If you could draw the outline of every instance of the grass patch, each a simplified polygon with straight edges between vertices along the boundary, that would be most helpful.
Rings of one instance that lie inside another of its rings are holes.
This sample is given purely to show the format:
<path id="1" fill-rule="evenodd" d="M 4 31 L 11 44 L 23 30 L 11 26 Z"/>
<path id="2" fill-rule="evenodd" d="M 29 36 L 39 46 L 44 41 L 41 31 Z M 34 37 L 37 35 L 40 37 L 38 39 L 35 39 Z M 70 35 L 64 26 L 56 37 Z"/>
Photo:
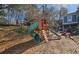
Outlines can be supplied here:
<path id="1" fill-rule="evenodd" d="M 22 34 L 26 34 L 27 33 L 27 29 L 24 28 L 24 27 L 20 27 L 16 29 L 16 32 Z"/>

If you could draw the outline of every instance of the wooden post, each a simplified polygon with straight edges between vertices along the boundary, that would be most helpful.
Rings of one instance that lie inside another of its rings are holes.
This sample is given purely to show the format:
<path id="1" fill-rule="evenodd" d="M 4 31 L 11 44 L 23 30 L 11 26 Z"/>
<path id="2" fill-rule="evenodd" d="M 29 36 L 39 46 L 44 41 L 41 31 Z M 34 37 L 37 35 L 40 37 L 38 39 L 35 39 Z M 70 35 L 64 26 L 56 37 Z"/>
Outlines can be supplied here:
<path id="1" fill-rule="evenodd" d="M 48 37 L 47 39 L 46 31 L 44 30 L 42 30 L 44 37 L 46 42 L 48 42 Z"/>

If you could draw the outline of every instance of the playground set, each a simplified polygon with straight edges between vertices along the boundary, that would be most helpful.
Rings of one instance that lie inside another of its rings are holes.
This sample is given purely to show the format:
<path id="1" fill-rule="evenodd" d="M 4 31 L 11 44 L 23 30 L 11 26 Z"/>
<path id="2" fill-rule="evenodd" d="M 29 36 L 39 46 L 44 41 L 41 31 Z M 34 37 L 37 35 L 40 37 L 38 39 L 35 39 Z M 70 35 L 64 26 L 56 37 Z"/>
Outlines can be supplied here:
<path id="1" fill-rule="evenodd" d="M 29 26 L 27 31 L 28 31 L 29 34 L 33 37 L 35 42 L 38 43 L 39 43 L 44 40 L 47 42 L 49 41 L 48 35 L 49 37 L 49 32 L 53 33 L 59 38 L 57 39 L 61 39 L 61 37 L 55 32 L 50 29 L 49 30 L 49 26 L 47 20 L 44 18 L 42 19 L 38 22 L 39 21 L 34 22 L 33 24 Z"/>
<path id="2" fill-rule="evenodd" d="M 32 23 L 34 24 L 31 24 L 28 28 L 28 30 L 27 30 L 29 34 L 33 37 L 35 42 L 38 43 L 39 43 L 44 40 L 47 42 L 49 41 L 49 38 L 47 38 L 51 35 L 49 35 L 50 31 L 52 35 L 52 33 L 57 36 L 57 39 L 61 39 L 61 36 L 56 33 L 56 32 L 49 28 L 49 24 L 47 18 L 46 20 L 47 15 L 45 10 L 46 6 L 45 4 L 43 7 L 43 15 L 42 19 L 38 20 L 38 17 L 35 17 L 35 20 L 37 20 Z"/>

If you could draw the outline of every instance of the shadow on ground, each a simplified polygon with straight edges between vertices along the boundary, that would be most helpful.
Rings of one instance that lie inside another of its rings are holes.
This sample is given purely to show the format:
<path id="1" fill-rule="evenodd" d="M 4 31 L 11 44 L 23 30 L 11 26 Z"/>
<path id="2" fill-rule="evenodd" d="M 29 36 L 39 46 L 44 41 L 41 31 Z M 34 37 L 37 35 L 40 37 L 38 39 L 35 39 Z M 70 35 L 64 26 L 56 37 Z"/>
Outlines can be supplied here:
<path id="1" fill-rule="evenodd" d="M 34 47 L 40 44 L 36 44 L 33 40 L 30 40 L 30 41 L 23 43 L 17 45 L 9 48 L 2 52 L 0 54 L 19 54 L 30 48 Z"/>

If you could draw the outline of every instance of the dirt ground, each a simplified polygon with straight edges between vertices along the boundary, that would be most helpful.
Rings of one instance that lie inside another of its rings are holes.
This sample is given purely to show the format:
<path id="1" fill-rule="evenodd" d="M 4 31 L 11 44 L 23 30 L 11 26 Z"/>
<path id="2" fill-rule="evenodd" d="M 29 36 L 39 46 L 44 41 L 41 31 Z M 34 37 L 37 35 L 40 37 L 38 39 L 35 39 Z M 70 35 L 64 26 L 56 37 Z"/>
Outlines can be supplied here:
<path id="1" fill-rule="evenodd" d="M 39 53 L 46 54 L 74 54 L 79 53 L 79 46 L 78 48 L 79 45 L 77 43 L 70 39 L 66 38 L 66 40 L 63 36 L 61 40 L 54 40 L 47 42 L 49 43 L 40 44 L 40 45 L 27 50 L 22 53 L 34 53 L 41 54 Z"/>
<path id="2" fill-rule="evenodd" d="M 78 54 L 79 52 L 79 36 L 75 36 L 71 37 L 74 39 L 66 38 L 63 36 L 62 35 L 60 40 L 52 40 L 47 43 L 44 43 L 42 42 L 38 44 L 35 43 L 33 39 L 30 35 L 22 35 L 15 32 L 13 31 L 9 31 L 11 30 L 15 28 L 16 27 L 8 27 L 3 30 L 0 30 L 0 53 L 3 54 Z"/>

